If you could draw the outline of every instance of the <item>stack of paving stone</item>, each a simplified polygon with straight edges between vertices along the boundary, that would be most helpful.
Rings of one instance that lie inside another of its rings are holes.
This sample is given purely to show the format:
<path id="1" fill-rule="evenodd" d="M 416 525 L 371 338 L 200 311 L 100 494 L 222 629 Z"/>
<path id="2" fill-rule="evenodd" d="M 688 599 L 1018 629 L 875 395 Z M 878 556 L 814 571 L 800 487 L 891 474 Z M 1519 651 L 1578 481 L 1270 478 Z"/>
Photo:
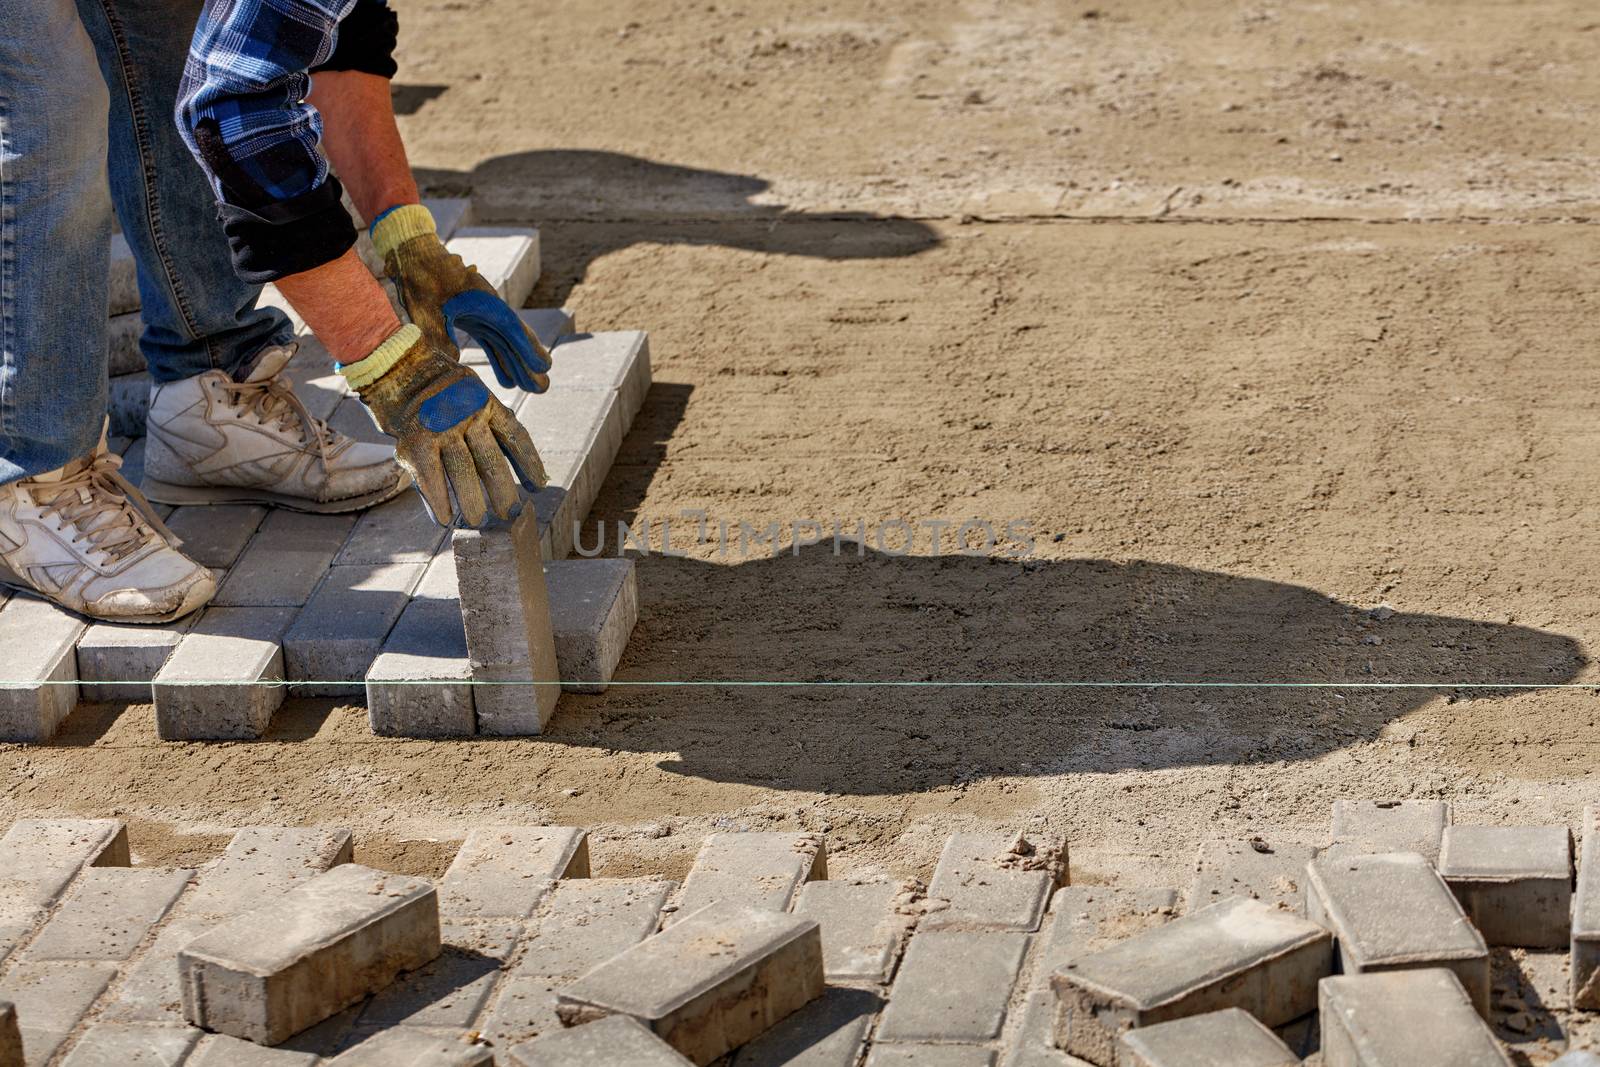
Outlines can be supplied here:
<path id="1" fill-rule="evenodd" d="M 947 841 L 929 883 L 830 879 L 824 842 L 814 834 L 727 832 L 705 838 L 682 885 L 659 878 L 593 878 L 587 835 L 568 827 L 489 827 L 470 832 L 438 884 L 352 865 L 348 831 L 299 828 L 244 828 L 216 860 L 199 870 L 133 868 L 120 822 L 20 820 L 0 840 L 0 1066 L 158 1063 L 170 1065 L 441 1065 L 668 1064 L 985 1067 L 1209 1067 L 1507 1065 L 1513 1061 L 1485 1017 L 1516 1033 L 1490 977 L 1490 955 L 1514 944 L 1525 966 L 1536 958 L 1570 964 L 1569 1004 L 1554 1013 L 1567 1025 L 1600 1006 L 1600 809 L 1585 811 L 1575 897 L 1567 828 L 1453 826 L 1443 803 L 1339 803 L 1331 843 L 1319 849 L 1264 841 L 1203 845 L 1187 898 L 1176 889 L 1069 885 L 1065 845 L 999 835 L 958 833 Z M 1559 1030 L 1556 1039 L 1518 1049 L 1522 1062 L 1545 1063 L 1559 1051 Z M 1558 1061 L 1564 1067 L 1594 1067 L 1577 1049 Z"/>
<path id="2" fill-rule="evenodd" d="M 492 673 L 491 649 L 469 649 L 474 605 L 460 602 L 455 559 L 474 545 L 455 544 L 428 518 L 416 493 L 409 493 L 358 515 L 310 515 L 253 506 L 159 508 L 190 554 L 216 572 L 220 590 L 209 608 L 169 626 L 94 624 L 30 597 L 0 595 L 0 646 L 8 650 L 0 692 L 0 740 L 40 741 L 50 737 L 78 700 L 154 702 L 162 738 L 195 740 L 260 737 L 287 690 L 306 695 L 366 697 L 375 733 L 403 736 L 539 733 L 559 696 L 553 686 L 471 686 Z M 496 681 L 561 678 L 566 691 L 602 692 L 620 658 L 638 614 L 633 563 L 622 558 L 569 560 L 576 524 L 585 517 L 650 386 L 649 340 L 643 332 L 576 333 L 565 310 L 521 311 L 530 327 L 554 349 L 550 391 L 535 397 L 500 387 L 482 349 L 467 343 L 462 357 L 529 429 L 552 480 L 533 500 L 532 522 L 502 534 L 513 554 L 547 562 L 548 606 L 536 620 L 528 603 L 532 643 L 547 654 L 537 667 L 504 670 Z M 538 233 L 526 228 L 466 226 L 466 201 L 429 203 L 450 248 L 478 267 L 513 307 L 525 302 L 540 274 Z M 360 440 L 382 439 L 363 404 L 349 392 L 325 350 L 297 319 L 300 348 L 288 371 L 310 412 Z M 132 337 L 128 349 L 137 360 L 138 311 L 131 259 L 115 256 L 113 337 Z M 130 481 L 141 478 L 143 440 L 114 439 Z M 123 391 L 148 398 L 142 363 L 130 371 L 114 347 L 113 370 L 143 383 Z M 131 409 L 117 429 L 143 434 L 143 409 Z M 503 575 L 484 588 L 509 586 Z M 484 626 L 482 641 L 501 636 Z M 281 300 L 269 287 L 262 300 Z"/>

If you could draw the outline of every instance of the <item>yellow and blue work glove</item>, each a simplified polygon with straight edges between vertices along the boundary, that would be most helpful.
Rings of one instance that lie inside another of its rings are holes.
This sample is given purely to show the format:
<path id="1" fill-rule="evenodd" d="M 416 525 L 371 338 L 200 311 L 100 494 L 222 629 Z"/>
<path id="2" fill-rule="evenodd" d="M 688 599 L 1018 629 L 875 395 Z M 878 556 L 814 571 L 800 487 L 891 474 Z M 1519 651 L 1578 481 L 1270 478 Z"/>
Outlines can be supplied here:
<path id="1" fill-rule="evenodd" d="M 453 358 L 454 349 L 442 349 L 429 341 L 416 324 L 405 324 L 364 359 L 338 368 L 375 416 L 380 428 L 396 440 L 396 459 L 409 471 L 434 521 L 443 526 L 483 526 L 489 510 L 502 519 L 513 518 L 524 506 L 516 482 L 533 493 L 548 480 L 528 431 L 470 370 Z"/>
<path id="2" fill-rule="evenodd" d="M 384 261 L 386 274 L 395 284 L 407 313 L 433 347 L 443 352 L 455 348 L 454 331 L 458 329 L 477 340 L 487 352 L 496 377 L 503 386 L 540 394 L 548 388 L 551 354 L 478 271 L 447 250 L 439 239 L 431 213 L 418 203 L 390 208 L 375 219 L 370 230 L 374 245 Z"/>

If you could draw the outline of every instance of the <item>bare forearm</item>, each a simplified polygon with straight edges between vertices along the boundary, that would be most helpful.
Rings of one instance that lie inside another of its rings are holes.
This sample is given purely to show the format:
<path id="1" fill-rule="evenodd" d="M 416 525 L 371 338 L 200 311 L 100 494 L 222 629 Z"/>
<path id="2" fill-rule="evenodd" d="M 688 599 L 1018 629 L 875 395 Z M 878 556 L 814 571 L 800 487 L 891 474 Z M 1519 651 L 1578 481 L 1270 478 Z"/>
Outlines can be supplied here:
<path id="1" fill-rule="evenodd" d="M 334 261 L 279 280 L 276 285 L 338 362 L 348 364 L 363 359 L 399 328 L 401 324 L 381 286 L 352 249 Z"/>
<path id="2" fill-rule="evenodd" d="M 355 71 L 323 71 L 314 75 L 309 101 L 323 117 L 323 146 L 340 179 L 349 192 L 358 211 L 368 223 L 388 207 L 419 202 L 419 194 L 394 117 L 389 79 Z"/>

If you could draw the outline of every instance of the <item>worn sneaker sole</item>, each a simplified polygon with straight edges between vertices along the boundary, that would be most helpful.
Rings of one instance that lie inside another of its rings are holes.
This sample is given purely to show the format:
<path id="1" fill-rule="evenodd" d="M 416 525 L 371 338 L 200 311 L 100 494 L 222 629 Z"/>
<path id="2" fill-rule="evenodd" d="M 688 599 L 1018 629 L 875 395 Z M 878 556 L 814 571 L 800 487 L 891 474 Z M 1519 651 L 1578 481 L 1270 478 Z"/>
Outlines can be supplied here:
<path id="1" fill-rule="evenodd" d="M 402 472 L 394 484 L 361 496 L 323 502 L 251 487 L 217 486 L 196 487 L 175 485 L 145 476 L 140 487 L 145 496 L 153 502 L 171 505 L 265 504 L 299 512 L 323 514 L 334 514 L 363 510 L 393 498 L 411 486 L 410 476 Z"/>
<path id="2" fill-rule="evenodd" d="M 195 586 L 177 610 L 159 615 L 118 616 L 96 615 L 68 605 L 36 588 L 19 577 L 4 564 L 0 562 L 0 587 L 8 588 L 19 594 L 50 603 L 90 621 L 132 625 L 162 625 L 176 621 L 200 609 L 210 602 L 218 589 L 214 581 L 208 588 L 203 582 Z"/>

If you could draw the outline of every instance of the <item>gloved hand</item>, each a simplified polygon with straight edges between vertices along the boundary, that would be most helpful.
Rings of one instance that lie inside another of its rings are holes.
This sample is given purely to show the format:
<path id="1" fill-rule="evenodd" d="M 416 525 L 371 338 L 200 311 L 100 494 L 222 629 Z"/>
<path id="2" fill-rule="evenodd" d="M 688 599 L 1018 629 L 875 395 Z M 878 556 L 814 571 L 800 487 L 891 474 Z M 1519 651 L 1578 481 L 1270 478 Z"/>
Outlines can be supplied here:
<path id="1" fill-rule="evenodd" d="M 482 526 L 488 509 L 503 520 L 516 516 L 523 504 L 510 472 L 532 493 L 548 480 L 529 433 L 470 370 L 429 342 L 417 325 L 406 324 L 363 360 L 338 368 L 374 414 L 380 427 L 396 440 L 397 461 L 410 472 L 433 519 L 442 526 Z"/>
<path id="2" fill-rule="evenodd" d="M 371 233 L 376 249 L 383 258 L 387 276 L 394 281 L 408 315 L 436 351 L 449 351 L 455 347 L 454 330 L 458 328 L 476 339 L 486 351 L 500 384 L 542 394 L 549 386 L 550 353 L 475 268 L 468 266 L 441 244 L 430 212 L 420 204 L 393 207 L 374 220 Z"/>

